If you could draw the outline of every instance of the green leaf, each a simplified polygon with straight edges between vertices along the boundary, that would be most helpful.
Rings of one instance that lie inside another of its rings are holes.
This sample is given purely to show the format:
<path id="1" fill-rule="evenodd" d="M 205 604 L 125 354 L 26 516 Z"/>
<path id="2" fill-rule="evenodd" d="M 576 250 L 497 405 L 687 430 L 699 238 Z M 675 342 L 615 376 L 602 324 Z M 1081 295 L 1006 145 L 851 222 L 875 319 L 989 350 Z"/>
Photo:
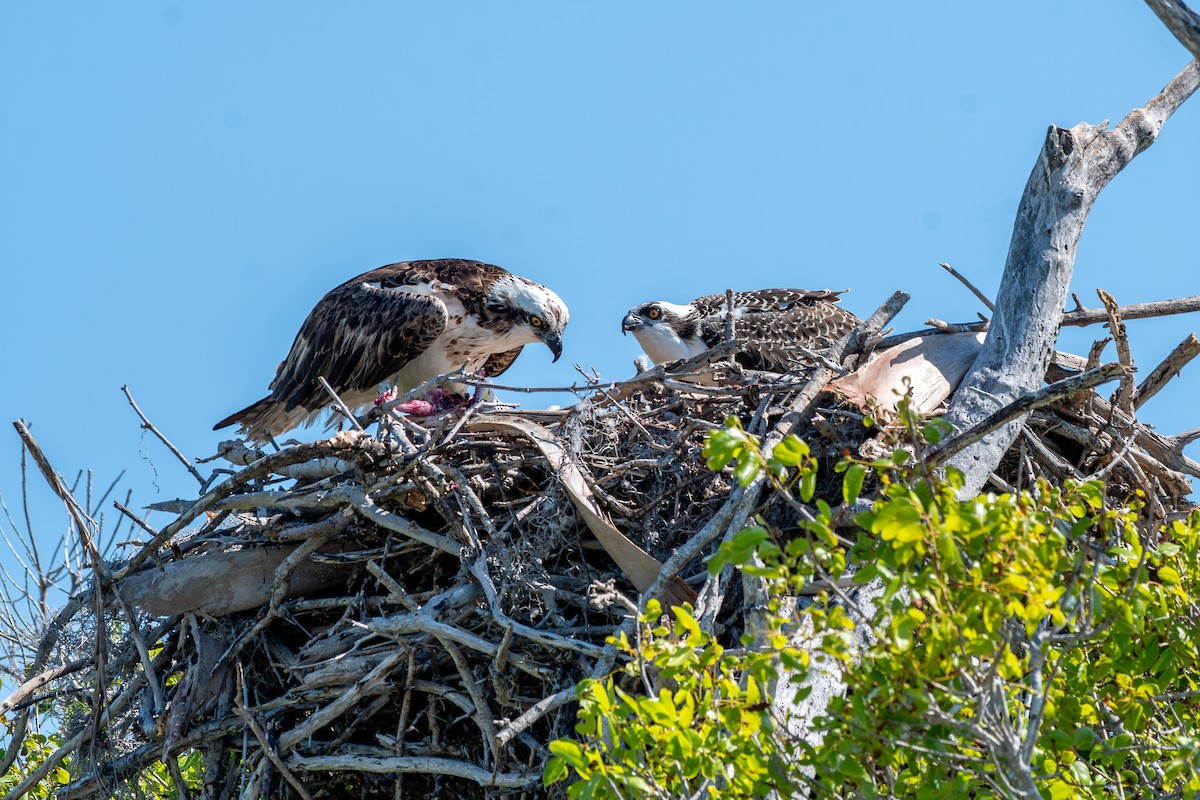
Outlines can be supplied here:
<path id="1" fill-rule="evenodd" d="M 893 641 L 898 651 L 904 651 L 911 648 L 914 640 L 914 633 L 918 624 L 917 620 L 907 616 L 897 621 L 894 625 Z"/>
<path id="2" fill-rule="evenodd" d="M 843 482 L 843 498 L 846 505 L 851 505 L 859 498 L 866 474 L 866 469 L 860 464 L 855 463 L 850 465 L 846 472 Z"/>
<path id="3" fill-rule="evenodd" d="M 583 775 L 588 771 L 588 763 L 578 742 L 568 739 L 560 739 L 549 742 L 550 752 L 564 761 Z"/>
<path id="4" fill-rule="evenodd" d="M 749 447 L 750 440 L 749 436 L 742 428 L 737 418 L 731 415 L 727 419 L 725 427 L 711 432 L 707 435 L 703 451 L 708 468 L 715 471 L 723 468 L 734 459 L 740 457 Z"/>
<path id="5" fill-rule="evenodd" d="M 932 424 L 926 424 L 922 429 L 922 433 L 925 439 L 928 443 L 936 445 L 942 440 L 942 431 L 939 427 Z"/>
<path id="6" fill-rule="evenodd" d="M 717 471 L 721 469 L 733 460 L 742 447 L 741 443 L 726 431 L 718 430 L 709 433 L 703 452 L 709 470 Z"/>
<path id="7" fill-rule="evenodd" d="M 749 485 L 759 473 L 761 468 L 761 463 L 746 452 L 738 459 L 734 470 L 734 474 L 740 485 L 744 487 Z"/>
<path id="8" fill-rule="evenodd" d="M 817 473 L 815 469 L 809 469 L 804 472 L 800 482 L 800 494 L 802 501 L 806 503 L 811 502 L 815 493 Z"/>
<path id="9" fill-rule="evenodd" d="M 742 529 L 728 541 L 722 544 L 718 550 L 708 562 L 708 570 L 711 576 L 718 574 L 725 565 L 731 563 L 736 566 L 743 566 L 749 562 L 760 544 L 769 537 L 768 531 L 760 526 L 751 526 Z"/>
<path id="10" fill-rule="evenodd" d="M 1158 568 L 1157 573 L 1159 581 L 1165 585 L 1171 586 L 1176 585 L 1180 582 L 1180 573 L 1172 567 L 1163 566 Z"/>
<path id="11" fill-rule="evenodd" d="M 566 761 L 562 758 L 557 756 L 553 756 L 548 760 L 543 773 L 543 785 L 547 787 L 568 777 L 568 767 Z"/>
<path id="12" fill-rule="evenodd" d="M 661 617 L 663 610 L 660 601 L 656 598 L 651 597 L 646 603 L 644 612 L 642 616 L 642 620 L 648 623 L 652 623 L 656 621 Z"/>
<path id="13" fill-rule="evenodd" d="M 776 445 L 772 452 L 772 457 L 782 464 L 791 467 L 798 467 L 810 453 L 808 445 L 794 434 L 790 434 Z"/>
<path id="14" fill-rule="evenodd" d="M 730 542 L 732 548 L 737 556 L 737 563 L 744 563 L 753 553 L 759 544 L 769 538 L 769 532 L 763 526 L 750 526 L 742 529 L 734 535 Z"/>
<path id="15" fill-rule="evenodd" d="M 1069 800 L 1076 797 L 1076 787 L 1063 781 L 1058 779 L 1054 779 L 1048 784 L 1049 793 L 1051 800 Z"/>

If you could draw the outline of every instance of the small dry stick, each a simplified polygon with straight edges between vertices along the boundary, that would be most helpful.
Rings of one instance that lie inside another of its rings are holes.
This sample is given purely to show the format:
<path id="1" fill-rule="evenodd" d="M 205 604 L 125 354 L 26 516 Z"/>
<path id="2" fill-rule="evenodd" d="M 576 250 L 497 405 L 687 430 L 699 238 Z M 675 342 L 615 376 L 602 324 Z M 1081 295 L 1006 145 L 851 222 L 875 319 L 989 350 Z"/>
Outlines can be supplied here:
<path id="1" fill-rule="evenodd" d="M 993 302 L 961 274 L 947 263 L 943 262 L 937 263 L 962 283 L 991 311 L 995 312 L 995 306 Z"/>
<path id="2" fill-rule="evenodd" d="M 154 434 L 187 469 L 198 481 L 202 486 L 206 483 L 205 479 L 194 466 L 148 419 L 134 400 L 127 385 L 123 385 L 121 389 L 131 406 L 142 421 L 142 428 Z"/>
<path id="3" fill-rule="evenodd" d="M 359 422 L 349 408 L 333 388 L 323 376 L 318 376 L 318 381 L 330 396 L 334 403 L 350 422 L 356 430 L 363 432 L 364 428 Z"/>
<path id="4" fill-rule="evenodd" d="M 924 323 L 942 333 L 952 333 L 975 332 L 979 330 L 986 329 L 986 323 L 949 323 L 937 318 L 929 318 Z"/>
<path id="5" fill-rule="evenodd" d="M 1134 409 L 1140 409 L 1142 405 L 1162 389 L 1170 379 L 1179 374 L 1180 370 L 1200 353 L 1200 340 L 1193 334 L 1189 334 L 1160 364 L 1153 369 L 1147 377 L 1136 389 L 1133 405 Z"/>
<path id="6" fill-rule="evenodd" d="M 969 429 L 926 450 L 924 457 L 925 463 L 930 466 L 946 459 L 978 441 L 992 431 L 1029 412 L 1085 389 L 1094 387 L 1125 374 L 1125 368 L 1118 363 L 1111 363 L 1089 371 L 1061 380 L 1022 396 L 991 414 Z"/>
<path id="7" fill-rule="evenodd" d="M 341 771 L 390 775 L 420 773 L 441 776 L 449 776 L 472 781 L 489 790 L 502 789 L 529 789 L 532 785 L 541 783 L 538 773 L 527 774 L 509 773 L 484 769 L 467 761 L 448 758 L 428 756 L 378 757 L 362 756 L 350 753 L 316 756 L 295 755 L 288 759 L 291 765 L 300 770 L 322 773 Z"/>
<path id="8" fill-rule="evenodd" d="M 119 501 L 113 501 L 114 507 L 125 515 L 152 537 L 158 536 L 158 532 Z"/>
<path id="9" fill-rule="evenodd" d="M 990 323 L 979 321 L 980 322 L 947 323 L 939 320 L 925 322 L 930 325 L 935 321 L 943 327 L 939 328 L 933 327 L 907 332 L 889 335 L 878 340 L 874 345 L 875 350 L 884 350 L 916 338 L 953 332 L 982 332 L 988 329 Z"/>
<path id="10" fill-rule="evenodd" d="M 21 704 L 31 695 L 39 689 L 62 676 L 76 672 L 92 664 L 92 658 L 84 658 L 69 662 L 42 672 L 28 679 L 0 702 L 0 715 L 5 715 Z"/>
<path id="11" fill-rule="evenodd" d="M 1128 305 L 1117 307 L 1122 320 L 1140 319 L 1200 311 L 1200 295 L 1182 298 Z M 1083 307 L 1078 298 L 1074 297 L 1077 306 L 1075 310 L 1063 314 L 1061 322 L 1062 326 L 1085 326 L 1109 321 L 1107 309 L 1090 309 Z"/>
<path id="12" fill-rule="evenodd" d="M 1132 375 L 1134 368 L 1132 357 L 1125 326 L 1116 301 L 1111 294 L 1102 289 L 1096 289 L 1097 293 L 1104 306 L 1109 318 L 1108 325 L 1116 346 L 1119 362 L 1125 369 L 1125 374 L 1121 378 L 1118 389 L 1113 399 L 1114 405 L 1126 415 L 1133 417 L 1133 402 L 1134 385 Z"/>
<path id="13" fill-rule="evenodd" d="M 305 789 L 303 784 L 285 764 L 280 757 L 276 748 L 272 746 L 266 733 L 248 707 L 243 697 L 246 689 L 242 664 L 238 662 L 237 667 L 238 690 L 236 694 L 237 701 L 233 713 L 245 721 L 250 729 L 258 740 L 263 751 L 288 782 L 304 800 L 312 800 L 311 796 Z"/>
<path id="14" fill-rule="evenodd" d="M 732 288 L 727 288 L 725 293 L 727 310 L 725 322 L 725 337 L 726 341 L 735 341 L 734 294 Z"/>

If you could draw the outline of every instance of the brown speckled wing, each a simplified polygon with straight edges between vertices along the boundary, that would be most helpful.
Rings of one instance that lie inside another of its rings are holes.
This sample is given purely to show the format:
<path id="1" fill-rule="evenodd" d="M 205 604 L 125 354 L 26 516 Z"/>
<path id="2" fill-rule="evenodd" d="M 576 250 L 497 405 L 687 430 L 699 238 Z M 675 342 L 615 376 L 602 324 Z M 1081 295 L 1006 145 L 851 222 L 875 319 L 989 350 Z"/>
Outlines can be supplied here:
<path id="1" fill-rule="evenodd" d="M 487 377 L 495 377 L 500 375 L 506 371 L 515 361 L 522 351 L 523 346 L 511 350 L 494 354 L 489 357 L 485 363 L 483 368 Z"/>
<path id="2" fill-rule="evenodd" d="M 761 369 L 783 372 L 794 368 L 805 359 L 794 345 L 812 349 L 827 348 L 858 324 L 857 318 L 837 305 L 839 292 L 786 289 L 768 289 L 734 294 L 735 311 L 740 310 L 735 329 L 735 337 L 743 343 L 743 352 L 737 356 L 738 362 L 749 369 Z M 719 343 L 725 336 L 724 310 L 727 304 L 725 295 L 708 295 L 693 302 L 705 315 L 700 324 L 700 337 L 709 347 Z"/>
<path id="3" fill-rule="evenodd" d="M 368 272 L 339 286 L 323 297 L 309 314 L 271 385 L 272 397 L 289 411 L 298 406 L 311 410 L 326 405 L 329 399 L 317 380 L 322 375 L 336 391 L 366 391 L 383 382 L 427 349 L 446 327 L 447 307 L 435 297 L 407 292 L 404 288 L 428 281 L 433 272 L 412 262 L 392 265 Z"/>
<path id="4" fill-rule="evenodd" d="M 799 305 L 811 305 L 823 302 L 828 303 L 837 303 L 843 291 L 777 288 L 756 290 L 747 292 L 734 292 L 733 297 L 735 308 L 759 311 L 784 311 Z M 726 309 L 727 303 L 726 295 L 722 293 L 703 296 L 693 301 L 691 305 L 697 309 L 702 316 L 718 313 Z"/>
<path id="5" fill-rule="evenodd" d="M 498 266 L 482 262 L 464 259 L 436 259 L 438 260 L 409 262 L 414 267 L 423 271 L 428 270 L 440 281 L 456 287 L 456 294 L 469 314 L 482 317 L 487 299 L 496 280 L 510 273 Z"/>

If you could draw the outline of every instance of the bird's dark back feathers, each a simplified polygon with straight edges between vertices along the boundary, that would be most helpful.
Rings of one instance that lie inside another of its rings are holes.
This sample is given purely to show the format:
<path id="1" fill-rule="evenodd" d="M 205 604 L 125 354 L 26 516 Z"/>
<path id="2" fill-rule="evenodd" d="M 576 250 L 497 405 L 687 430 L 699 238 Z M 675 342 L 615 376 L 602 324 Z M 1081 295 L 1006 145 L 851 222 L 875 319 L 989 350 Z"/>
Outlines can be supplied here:
<path id="1" fill-rule="evenodd" d="M 733 297 L 735 316 L 735 336 L 744 346 L 736 358 L 746 368 L 781 372 L 790 370 L 806 360 L 797 345 L 814 351 L 829 347 L 858 324 L 860 320 L 837 304 L 841 292 L 825 290 L 764 289 L 750 292 L 734 292 Z M 723 293 L 700 297 L 691 304 L 699 313 L 699 335 L 706 345 L 712 347 L 725 339 L 727 298 Z"/>

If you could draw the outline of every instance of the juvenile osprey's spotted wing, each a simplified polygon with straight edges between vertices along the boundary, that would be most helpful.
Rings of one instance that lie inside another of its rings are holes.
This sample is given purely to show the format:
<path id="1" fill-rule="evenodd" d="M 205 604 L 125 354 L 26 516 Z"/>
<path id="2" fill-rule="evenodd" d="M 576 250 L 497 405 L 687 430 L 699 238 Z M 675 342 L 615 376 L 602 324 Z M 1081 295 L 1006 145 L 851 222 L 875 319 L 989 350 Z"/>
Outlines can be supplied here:
<path id="1" fill-rule="evenodd" d="M 301 424 L 309 424 L 332 402 L 318 380 L 322 376 L 352 409 L 366 409 L 378 395 L 380 385 L 389 381 L 398 392 L 406 392 L 436 376 L 464 368 L 497 376 L 511 365 L 525 344 L 541 341 L 559 358 L 562 332 L 569 318 L 566 307 L 553 291 L 492 265 L 458 258 L 397 263 L 367 272 L 333 289 L 319 301 L 302 325 L 286 358 L 280 365 L 266 397 L 219 422 L 215 429 L 238 423 L 246 436 L 261 442 Z"/>
<path id="2" fill-rule="evenodd" d="M 734 335 L 744 348 L 735 358 L 746 368 L 783 372 L 807 362 L 799 347 L 814 350 L 826 349 L 859 323 L 858 319 L 838 305 L 839 292 L 824 290 L 764 289 L 733 294 Z M 725 294 L 705 295 L 683 306 L 661 300 L 644 303 L 631 309 L 622 322 L 623 331 L 632 332 L 655 363 L 662 363 L 698 354 L 724 340 L 729 307 Z"/>

